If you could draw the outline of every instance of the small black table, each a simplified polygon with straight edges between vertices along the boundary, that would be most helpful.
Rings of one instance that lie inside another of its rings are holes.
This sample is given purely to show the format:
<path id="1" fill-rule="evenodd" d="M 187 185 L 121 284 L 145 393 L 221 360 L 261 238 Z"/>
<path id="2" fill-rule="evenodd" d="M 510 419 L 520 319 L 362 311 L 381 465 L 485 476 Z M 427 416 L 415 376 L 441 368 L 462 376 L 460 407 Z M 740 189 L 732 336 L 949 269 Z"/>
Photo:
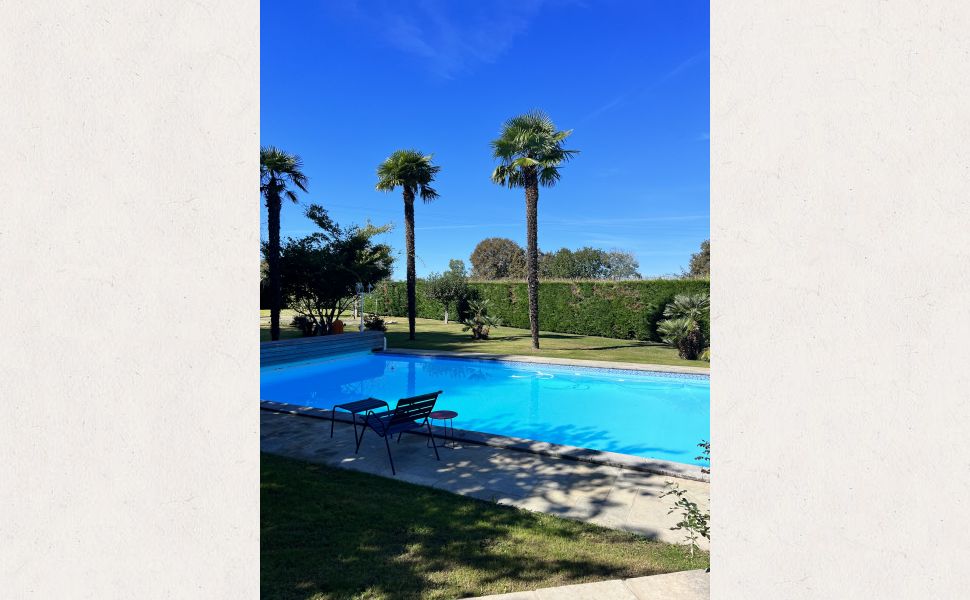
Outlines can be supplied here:
<path id="1" fill-rule="evenodd" d="M 358 438 L 356 423 L 356 414 L 382 407 L 386 410 L 390 410 L 386 401 L 370 397 L 365 399 L 343 404 L 334 405 L 331 411 L 331 438 L 333 437 L 334 427 L 334 419 L 336 411 L 338 408 L 351 413 L 355 437 L 355 444 Z"/>
<path id="2" fill-rule="evenodd" d="M 448 429 L 444 422 L 446 420 L 450 422 L 451 437 L 450 435 L 451 442 L 449 447 L 453 448 L 457 448 L 457 442 L 454 435 L 454 431 L 453 420 L 458 416 L 457 412 L 449 410 L 439 410 L 430 413 L 428 418 L 432 420 L 441 420 L 443 428 L 447 435 Z M 448 443 L 446 438 L 445 444 L 447 447 Z"/>

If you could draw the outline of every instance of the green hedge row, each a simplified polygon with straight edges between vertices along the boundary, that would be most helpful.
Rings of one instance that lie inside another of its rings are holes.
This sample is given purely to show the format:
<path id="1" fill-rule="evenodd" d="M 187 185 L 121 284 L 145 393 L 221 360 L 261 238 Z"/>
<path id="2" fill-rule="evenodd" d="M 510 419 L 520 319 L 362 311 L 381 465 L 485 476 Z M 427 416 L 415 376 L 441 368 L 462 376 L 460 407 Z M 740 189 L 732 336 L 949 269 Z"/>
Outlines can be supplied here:
<path id="1" fill-rule="evenodd" d="M 661 320 L 663 310 L 676 294 L 709 292 L 709 280 L 639 280 L 614 282 L 610 281 L 541 282 L 539 293 L 540 329 L 553 332 L 582 334 L 615 338 L 659 341 L 656 332 L 656 322 Z M 529 319 L 527 283 L 519 281 L 496 281 L 492 282 L 473 282 L 468 285 L 478 297 L 490 300 L 489 313 L 501 319 L 505 326 L 529 329 Z M 391 316 L 404 317 L 407 313 L 406 286 L 404 282 L 392 282 L 379 285 L 367 299 L 366 311 Z M 423 293 L 424 282 L 419 280 L 417 284 L 417 317 L 443 320 L 444 308 L 441 303 L 430 299 Z M 449 308 L 449 317 L 456 320 L 458 307 Z"/>

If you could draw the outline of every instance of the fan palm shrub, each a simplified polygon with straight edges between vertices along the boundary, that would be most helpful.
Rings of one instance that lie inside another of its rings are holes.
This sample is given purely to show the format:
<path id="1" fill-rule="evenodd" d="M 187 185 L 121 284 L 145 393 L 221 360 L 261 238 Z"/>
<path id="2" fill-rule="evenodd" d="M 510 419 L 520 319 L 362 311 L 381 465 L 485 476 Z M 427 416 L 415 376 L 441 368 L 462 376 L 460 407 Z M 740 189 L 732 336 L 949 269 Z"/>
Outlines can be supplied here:
<path id="1" fill-rule="evenodd" d="M 666 306 L 663 315 L 668 318 L 657 323 L 657 333 L 663 341 L 677 348 L 680 357 L 689 360 L 696 360 L 707 345 L 705 327 L 709 322 L 709 295 L 702 293 L 696 294 L 679 294 Z"/>
<path id="2" fill-rule="evenodd" d="M 464 326 L 463 331 L 471 331 L 474 340 L 481 340 L 488 339 L 491 328 L 501 326 L 501 321 L 496 317 L 491 316 L 487 314 L 489 300 L 470 299 L 468 303 L 469 316 L 463 322 Z"/>
<path id="3" fill-rule="evenodd" d="M 274 146 L 260 148 L 260 189 L 268 211 L 268 242 L 265 247 L 268 276 L 271 318 L 271 340 L 278 340 L 280 336 L 280 314 L 282 306 L 280 264 L 280 216 L 282 201 L 285 198 L 295 203 L 297 199 L 295 188 L 307 193 L 308 178 L 303 172 L 303 164 L 299 156 L 285 152 Z"/>
<path id="4" fill-rule="evenodd" d="M 558 131 L 550 118 L 540 110 L 510 118 L 503 126 L 499 137 L 491 142 L 494 158 L 500 161 L 491 178 L 494 183 L 512 188 L 521 188 L 525 189 L 527 236 L 526 266 L 528 286 L 530 325 L 533 349 L 539 349 L 538 281 L 537 208 L 539 196 L 539 186 L 550 187 L 560 180 L 560 167 L 579 151 L 563 149 L 563 142 L 573 131 Z"/>
<path id="5" fill-rule="evenodd" d="M 664 316 L 670 318 L 687 318 L 702 323 L 707 321 L 710 308 L 709 296 L 704 293 L 698 293 L 694 294 L 677 294 L 672 301 L 665 307 Z"/>
<path id="6" fill-rule="evenodd" d="M 406 271 L 409 333 L 409 340 L 415 340 L 416 296 L 415 249 L 414 222 L 414 203 L 416 196 L 420 196 L 423 201 L 427 203 L 439 197 L 438 192 L 430 185 L 441 168 L 432 163 L 432 155 L 426 155 L 415 149 L 397 151 L 380 164 L 377 170 L 378 181 L 375 188 L 379 191 L 390 192 L 398 188 L 402 189 L 404 204 L 406 253 L 407 259 Z"/>

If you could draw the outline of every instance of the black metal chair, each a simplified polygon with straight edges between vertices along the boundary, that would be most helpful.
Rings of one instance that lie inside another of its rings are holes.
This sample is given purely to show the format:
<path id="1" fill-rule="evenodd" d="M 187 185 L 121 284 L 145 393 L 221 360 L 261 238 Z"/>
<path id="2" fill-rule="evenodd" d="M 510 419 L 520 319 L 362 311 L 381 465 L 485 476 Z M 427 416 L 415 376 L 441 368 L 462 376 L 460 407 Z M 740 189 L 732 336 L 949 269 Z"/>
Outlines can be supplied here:
<path id="1" fill-rule="evenodd" d="M 399 441 L 404 432 L 417 430 L 426 427 L 434 449 L 436 460 L 440 460 L 433 434 L 428 417 L 434 408 L 437 398 L 442 391 L 401 399 L 393 410 L 380 413 L 368 411 L 365 416 L 363 429 L 357 441 L 356 451 L 358 451 L 364 434 L 369 427 L 384 439 L 392 471 L 396 475 L 388 438 L 397 433 Z"/>

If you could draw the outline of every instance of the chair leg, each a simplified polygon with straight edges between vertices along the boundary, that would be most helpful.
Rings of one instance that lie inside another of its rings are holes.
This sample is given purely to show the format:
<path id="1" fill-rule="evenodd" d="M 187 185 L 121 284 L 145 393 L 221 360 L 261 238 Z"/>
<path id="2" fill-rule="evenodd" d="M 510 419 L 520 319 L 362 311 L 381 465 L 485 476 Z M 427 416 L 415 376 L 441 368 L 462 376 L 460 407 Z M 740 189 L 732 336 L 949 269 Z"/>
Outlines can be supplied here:
<path id="1" fill-rule="evenodd" d="M 388 440 L 388 436 L 385 435 L 384 438 L 390 463 L 392 470 L 392 475 L 397 475 L 395 470 Z"/>
<path id="2" fill-rule="evenodd" d="M 335 409 L 331 408 L 331 428 L 330 437 L 332 438 L 334 434 L 334 425 Z"/>
<path id="3" fill-rule="evenodd" d="M 359 450 L 363 436 L 367 429 L 367 425 L 365 423 L 360 433 L 359 438 L 356 438 L 356 443 L 355 454 L 359 453 Z M 355 431 L 355 438 L 356 436 L 356 429 Z"/>
<path id="4" fill-rule="evenodd" d="M 440 461 L 440 457 L 438 453 L 436 444 L 430 424 L 426 418 L 425 422 L 428 429 L 429 436 L 436 456 L 436 459 Z"/>
<path id="5" fill-rule="evenodd" d="M 403 435 L 403 430 L 401 433 L 400 431 L 397 441 L 397 443 L 400 443 L 402 435 Z"/>

